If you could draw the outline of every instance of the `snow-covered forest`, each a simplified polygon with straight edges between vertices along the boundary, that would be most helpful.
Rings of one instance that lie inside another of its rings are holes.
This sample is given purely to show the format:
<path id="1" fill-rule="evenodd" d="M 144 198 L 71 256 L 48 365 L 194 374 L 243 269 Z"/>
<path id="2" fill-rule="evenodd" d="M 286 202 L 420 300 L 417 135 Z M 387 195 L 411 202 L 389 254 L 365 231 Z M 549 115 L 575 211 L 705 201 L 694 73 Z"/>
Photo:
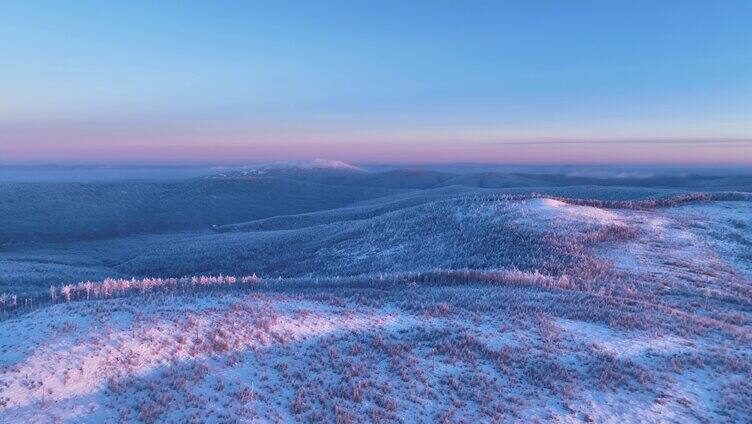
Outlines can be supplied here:
<path id="1" fill-rule="evenodd" d="M 752 180 L 741 176 L 605 178 L 506 173 L 454 174 L 429 171 L 372 171 L 321 161 L 315 166 L 266 166 L 183 180 L 0 184 L 2 246 L 0 256 L 0 421 L 5 422 L 568 422 L 745 422 L 752 418 Z"/>

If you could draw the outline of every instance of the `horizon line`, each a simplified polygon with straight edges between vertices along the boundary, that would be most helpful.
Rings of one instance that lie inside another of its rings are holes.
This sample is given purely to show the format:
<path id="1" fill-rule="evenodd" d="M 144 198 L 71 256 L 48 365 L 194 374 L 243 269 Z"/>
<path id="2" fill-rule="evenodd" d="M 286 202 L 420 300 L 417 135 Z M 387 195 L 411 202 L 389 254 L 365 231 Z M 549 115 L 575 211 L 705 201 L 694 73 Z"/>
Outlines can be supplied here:
<path id="1" fill-rule="evenodd" d="M 510 167 L 641 167 L 650 168 L 654 167 L 675 168 L 704 168 L 708 167 L 719 168 L 752 168 L 752 163 L 748 162 L 733 163 L 729 162 L 714 163 L 710 162 L 683 163 L 669 162 L 544 162 L 506 162 L 484 161 L 459 161 L 455 162 L 435 161 L 394 162 L 384 161 L 343 161 L 348 164 L 359 166 L 379 167 L 384 166 L 418 167 L 425 166 L 487 166 Z M 34 161 L 0 162 L 0 168 L 26 167 L 75 168 L 105 168 L 109 167 L 126 168 L 154 168 L 163 167 L 168 168 L 185 167 L 206 168 L 217 167 L 236 168 L 280 163 L 301 164 L 307 163 L 309 161 L 291 160 L 275 160 L 277 161 L 212 162 L 177 161 L 173 162 L 129 161 L 124 162 L 114 161 L 69 162 L 65 161 Z M 567 144 L 563 140 L 561 144 Z"/>

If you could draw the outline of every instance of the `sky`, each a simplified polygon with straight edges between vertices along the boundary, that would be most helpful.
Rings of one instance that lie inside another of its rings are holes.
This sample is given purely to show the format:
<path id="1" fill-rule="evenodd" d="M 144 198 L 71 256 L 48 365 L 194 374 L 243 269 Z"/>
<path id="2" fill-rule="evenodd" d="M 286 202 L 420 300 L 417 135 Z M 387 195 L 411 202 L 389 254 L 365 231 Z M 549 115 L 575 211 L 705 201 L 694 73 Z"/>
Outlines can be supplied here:
<path id="1" fill-rule="evenodd" d="M 235 164 L 326 158 L 361 163 L 422 163 L 489 162 L 516 164 L 752 164 L 752 2 L 748 1 L 417 1 L 232 2 L 228 1 L 0 1 L 0 163 L 48 163 Z"/>

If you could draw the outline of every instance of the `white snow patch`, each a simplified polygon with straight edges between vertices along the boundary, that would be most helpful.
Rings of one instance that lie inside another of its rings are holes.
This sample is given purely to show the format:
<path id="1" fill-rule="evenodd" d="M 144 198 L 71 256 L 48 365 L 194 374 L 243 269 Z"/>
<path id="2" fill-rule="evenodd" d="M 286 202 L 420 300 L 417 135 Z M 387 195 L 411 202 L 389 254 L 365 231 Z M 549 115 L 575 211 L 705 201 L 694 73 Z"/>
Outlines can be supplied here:
<path id="1" fill-rule="evenodd" d="M 548 198 L 535 198 L 516 202 L 517 213 L 521 216 L 514 221 L 532 228 L 537 228 L 543 225 L 547 226 L 556 225 L 571 225 L 575 229 L 583 230 L 616 225 L 625 225 L 625 220 L 619 213 L 609 210 L 588 206 L 573 205 L 559 200 Z"/>

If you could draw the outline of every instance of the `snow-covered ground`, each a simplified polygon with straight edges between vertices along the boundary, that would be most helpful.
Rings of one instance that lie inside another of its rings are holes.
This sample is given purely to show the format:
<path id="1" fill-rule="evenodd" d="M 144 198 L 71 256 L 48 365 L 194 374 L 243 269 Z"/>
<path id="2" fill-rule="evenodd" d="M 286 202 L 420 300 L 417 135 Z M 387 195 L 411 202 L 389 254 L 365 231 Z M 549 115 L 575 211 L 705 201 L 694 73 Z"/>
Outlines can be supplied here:
<path id="1" fill-rule="evenodd" d="M 72 301 L 65 302 L 66 288 L 54 287 L 56 302 L 7 311 L 0 325 L 0 422 L 534 422 L 747 422 L 752 419 L 752 298 L 749 250 L 752 233 L 752 202 L 697 202 L 675 207 L 617 209 L 569 203 L 564 199 L 534 198 L 460 203 L 409 210 L 447 214 L 447 223 L 434 227 L 467 233 L 473 225 L 478 234 L 512 230 L 531 234 L 520 254 L 552 255 L 539 271 L 441 269 L 430 273 L 372 275 L 355 278 L 326 277 L 294 280 L 266 280 L 206 279 L 209 289 L 186 290 L 196 280 L 128 282 L 134 289 L 120 295 L 89 295 L 84 286 L 73 287 Z M 404 227 L 383 227 L 376 220 L 332 248 L 332 255 L 362 262 L 382 251 L 380 261 L 442 250 L 414 243 Z M 444 248 L 473 251 L 464 241 Z M 437 236 L 423 243 L 448 243 Z M 549 251 L 534 243 L 551 244 Z"/>

